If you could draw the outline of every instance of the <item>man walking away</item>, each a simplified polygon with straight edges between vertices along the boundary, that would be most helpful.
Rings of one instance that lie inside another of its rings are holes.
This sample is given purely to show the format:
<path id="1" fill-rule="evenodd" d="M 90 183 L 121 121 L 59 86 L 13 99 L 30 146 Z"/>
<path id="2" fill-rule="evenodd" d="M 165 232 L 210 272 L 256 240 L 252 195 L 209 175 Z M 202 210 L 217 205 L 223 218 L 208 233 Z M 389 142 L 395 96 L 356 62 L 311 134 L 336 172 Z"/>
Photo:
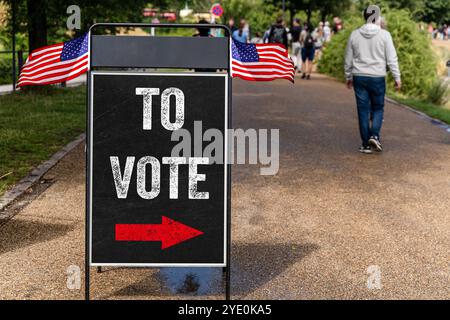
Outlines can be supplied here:
<path id="1" fill-rule="evenodd" d="M 301 53 L 300 36 L 302 29 L 300 25 L 300 21 L 298 18 L 294 19 L 292 29 L 291 27 L 290 33 L 292 37 L 292 55 L 295 67 L 295 71 L 300 70 L 301 70 Z"/>
<path id="2" fill-rule="evenodd" d="M 288 41 L 286 28 L 284 24 L 284 21 L 282 17 L 279 17 L 276 22 L 271 28 L 269 34 L 269 43 L 276 43 L 283 44 L 286 48 L 287 50 L 288 46 Z"/>
<path id="3" fill-rule="evenodd" d="M 401 78 L 396 50 L 394 46 L 392 38 L 389 32 L 380 28 L 380 17 L 374 18 L 374 13 L 378 10 L 373 10 L 373 6 L 369 6 L 364 12 L 364 17 L 367 23 L 360 28 L 352 32 L 347 44 L 345 60 L 345 74 L 347 81 L 347 87 L 350 89 L 354 88 L 357 106 L 360 134 L 362 141 L 360 152 L 365 153 L 372 153 L 373 150 L 380 152 L 383 150 L 380 140 L 380 133 L 383 121 L 385 93 L 386 89 L 386 71 L 388 66 L 392 73 L 395 80 L 395 86 L 398 91 L 401 87 Z"/>

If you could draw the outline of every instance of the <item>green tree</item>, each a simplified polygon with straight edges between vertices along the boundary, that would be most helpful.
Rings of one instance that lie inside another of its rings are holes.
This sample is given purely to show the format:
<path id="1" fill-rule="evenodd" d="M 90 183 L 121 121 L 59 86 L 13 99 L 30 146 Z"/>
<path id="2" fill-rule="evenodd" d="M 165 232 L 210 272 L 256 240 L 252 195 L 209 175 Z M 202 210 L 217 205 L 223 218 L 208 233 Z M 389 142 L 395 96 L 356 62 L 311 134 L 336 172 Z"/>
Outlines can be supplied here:
<path id="1" fill-rule="evenodd" d="M 361 11 L 369 5 L 374 4 L 379 5 L 383 12 L 386 8 L 396 9 L 406 9 L 413 13 L 417 11 L 421 11 L 424 7 L 425 0 L 380 0 L 376 1 L 368 0 L 358 0 L 358 6 Z"/>
<path id="2" fill-rule="evenodd" d="M 162 10 L 172 10 L 177 11 L 183 8 L 187 4 L 189 8 L 194 10 L 196 12 L 208 12 L 212 5 L 218 2 L 222 3 L 224 1 L 206 0 L 155 0 L 148 3 L 148 6 Z"/>
<path id="3" fill-rule="evenodd" d="M 450 23 L 450 4 L 448 0 L 428 0 L 425 4 L 423 11 L 421 15 L 421 20 L 427 22 L 435 22 L 439 24 Z"/>
<path id="4" fill-rule="evenodd" d="M 25 1 L 16 1 L 16 33 L 17 31 L 16 40 L 16 48 L 28 49 L 28 37 L 24 37 L 27 34 L 26 21 L 27 10 Z M 4 9 L 6 9 L 6 16 L 4 17 L 2 22 L 5 24 L 5 27 L 0 28 L 0 41 L 5 49 L 11 49 L 12 36 L 11 38 L 12 30 L 11 18 L 12 11 L 11 7 L 13 0 L 0 0 L 1 4 L 4 5 Z"/>
<path id="5" fill-rule="evenodd" d="M 352 4 L 352 0 L 316 0 L 315 3 L 315 7 L 320 13 L 320 18 L 322 22 L 326 21 L 329 16 L 342 16 L 343 13 L 349 9 Z"/>
<path id="6" fill-rule="evenodd" d="M 272 25 L 279 14 L 280 16 L 280 11 L 272 4 L 263 0 L 222 0 L 222 5 L 224 9 L 224 14 L 221 21 L 226 24 L 230 18 L 235 18 L 237 25 L 240 19 L 246 19 L 250 26 L 252 33 L 262 33 Z"/>
<path id="7" fill-rule="evenodd" d="M 67 40 L 74 36 L 77 36 L 88 31 L 90 26 L 96 22 L 141 22 L 143 17 L 142 12 L 147 3 L 147 0 L 129 0 L 125 1 L 117 0 L 98 1 L 82 0 L 77 0 L 75 4 L 79 6 L 81 10 L 81 29 L 74 32 L 67 30 L 66 22 L 69 15 L 66 12 L 68 6 L 74 4 L 73 0 L 0 0 L 8 6 L 7 28 L 6 32 L 10 32 L 11 28 L 11 2 L 15 1 L 17 10 L 17 20 L 16 24 L 18 33 L 26 33 L 28 36 L 28 45 L 30 51 L 50 43 Z M 110 30 L 110 32 L 115 32 L 115 30 Z"/>
<path id="8" fill-rule="evenodd" d="M 76 3 L 81 9 L 81 30 L 76 30 L 76 35 L 82 34 L 88 31 L 90 26 L 97 22 L 141 22 L 143 18 L 143 10 L 147 4 L 147 0 L 129 0 L 125 1 L 119 0 L 95 1 L 85 0 L 77 0 Z M 53 32 L 62 32 L 66 33 L 66 20 L 68 16 L 66 12 L 67 7 L 75 3 L 73 0 L 47 0 L 49 4 L 49 10 L 48 14 L 49 20 L 48 27 Z M 111 30 L 111 32 L 115 32 L 115 30 Z"/>
<path id="9" fill-rule="evenodd" d="M 381 0 L 376 2 L 381 8 L 383 13 L 387 12 L 391 9 L 405 9 L 411 12 L 412 18 L 416 21 L 433 22 L 441 24 L 450 22 L 450 4 L 448 0 Z M 359 10 L 361 10 L 374 2 L 370 0 L 361 0 L 357 2 Z"/>
<path id="10" fill-rule="evenodd" d="M 222 5 L 224 9 L 223 20 L 226 24 L 230 18 L 234 18 L 238 24 L 238 19 L 244 19 L 244 18 L 248 19 L 248 16 L 252 9 L 253 8 L 260 9 L 261 1 L 257 0 L 241 1 L 243 0 L 223 0 Z"/>
<path id="11" fill-rule="evenodd" d="M 345 11 L 349 9 L 352 4 L 352 0 L 286 0 L 286 8 L 290 14 L 290 23 L 292 26 L 292 21 L 298 12 L 302 11 L 306 13 L 306 22 L 311 23 L 312 18 L 314 14 L 318 12 L 320 21 L 325 21 L 330 15 L 337 16 L 341 16 Z M 265 0 L 272 4 L 281 8 L 281 0 Z"/>
<path id="12" fill-rule="evenodd" d="M 48 0 L 26 0 L 27 14 L 27 25 L 28 29 L 29 49 L 32 50 L 47 45 L 47 12 Z"/>

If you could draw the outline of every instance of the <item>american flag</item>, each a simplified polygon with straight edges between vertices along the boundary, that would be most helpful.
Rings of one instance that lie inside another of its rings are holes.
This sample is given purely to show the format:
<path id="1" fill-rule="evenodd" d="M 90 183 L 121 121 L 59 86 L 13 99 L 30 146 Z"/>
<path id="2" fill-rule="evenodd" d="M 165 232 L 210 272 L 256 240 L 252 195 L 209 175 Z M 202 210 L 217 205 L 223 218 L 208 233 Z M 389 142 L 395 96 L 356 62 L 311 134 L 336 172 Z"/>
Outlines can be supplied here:
<path id="1" fill-rule="evenodd" d="M 231 65 L 232 69 L 232 76 L 241 78 L 245 80 L 256 81 L 269 81 L 277 79 L 287 79 L 294 83 L 294 65 L 291 59 L 289 58 L 287 49 L 283 45 L 274 43 L 266 44 L 248 44 L 232 40 L 232 61 Z"/>
<path id="2" fill-rule="evenodd" d="M 87 71 L 89 64 L 89 48 L 88 43 L 90 34 L 86 33 L 85 35 L 67 42 L 52 45 L 39 48 L 33 51 L 29 56 L 21 71 L 18 82 L 18 86 L 35 85 L 40 85 L 53 84 L 67 81 L 75 78 Z"/>

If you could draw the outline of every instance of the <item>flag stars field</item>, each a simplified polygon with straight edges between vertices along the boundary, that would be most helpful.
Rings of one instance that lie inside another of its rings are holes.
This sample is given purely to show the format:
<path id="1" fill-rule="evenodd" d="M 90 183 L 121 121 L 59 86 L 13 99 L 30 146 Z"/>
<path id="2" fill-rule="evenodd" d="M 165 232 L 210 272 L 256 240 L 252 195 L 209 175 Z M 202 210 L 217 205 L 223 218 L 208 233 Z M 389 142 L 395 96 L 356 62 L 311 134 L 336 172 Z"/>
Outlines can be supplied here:
<path id="1" fill-rule="evenodd" d="M 77 38 L 71 41 L 64 43 L 63 50 L 61 54 L 61 61 L 64 61 L 78 58 L 88 52 L 89 48 L 88 46 L 89 40 L 88 34 L 87 34 L 82 37 L 78 38 Z"/>

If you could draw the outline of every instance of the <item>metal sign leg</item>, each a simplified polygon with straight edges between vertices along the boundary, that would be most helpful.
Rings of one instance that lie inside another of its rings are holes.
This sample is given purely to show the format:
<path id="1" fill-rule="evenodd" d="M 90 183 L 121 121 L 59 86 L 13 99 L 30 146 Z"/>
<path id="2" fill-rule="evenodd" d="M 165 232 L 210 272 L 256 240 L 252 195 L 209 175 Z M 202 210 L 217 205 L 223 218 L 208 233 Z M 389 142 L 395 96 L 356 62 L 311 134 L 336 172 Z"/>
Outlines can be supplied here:
<path id="1" fill-rule="evenodd" d="M 88 301 L 90 300 L 90 279 L 89 268 L 88 263 L 85 268 L 85 300 Z"/>
<path id="2" fill-rule="evenodd" d="M 90 239 L 89 235 L 90 223 L 89 207 L 90 209 L 89 190 L 90 187 L 89 182 L 89 142 L 90 132 L 89 125 L 91 120 L 89 116 L 90 112 L 90 102 L 89 98 L 90 82 L 89 71 L 88 73 L 86 87 L 87 96 L 86 97 L 86 129 L 87 133 L 86 140 L 85 156 L 86 170 L 86 178 L 85 201 L 86 204 L 85 209 L 85 272 L 85 299 L 86 301 L 90 300 L 90 262 L 89 258 L 90 246 Z"/>

